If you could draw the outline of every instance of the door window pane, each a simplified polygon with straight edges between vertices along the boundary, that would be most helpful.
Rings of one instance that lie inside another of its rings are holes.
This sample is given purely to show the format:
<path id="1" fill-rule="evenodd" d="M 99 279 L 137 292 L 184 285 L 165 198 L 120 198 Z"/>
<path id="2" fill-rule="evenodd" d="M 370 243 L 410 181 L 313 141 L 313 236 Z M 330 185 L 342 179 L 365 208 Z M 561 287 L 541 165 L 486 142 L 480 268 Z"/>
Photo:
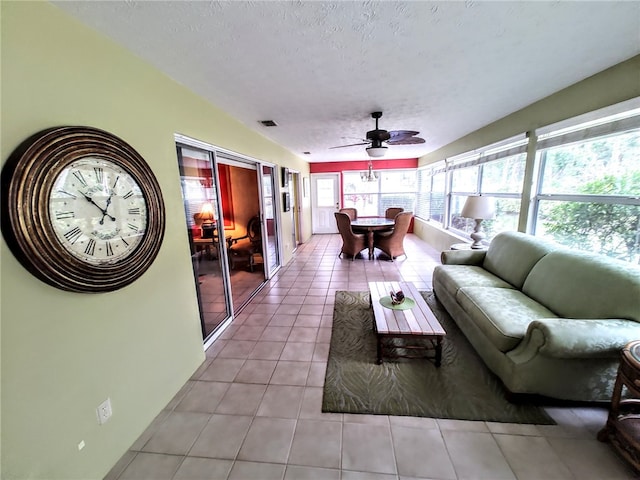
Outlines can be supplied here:
<path id="1" fill-rule="evenodd" d="M 320 178 L 316 180 L 317 198 L 317 207 L 334 207 L 335 197 L 334 183 L 335 183 L 333 179 L 324 179 Z"/>

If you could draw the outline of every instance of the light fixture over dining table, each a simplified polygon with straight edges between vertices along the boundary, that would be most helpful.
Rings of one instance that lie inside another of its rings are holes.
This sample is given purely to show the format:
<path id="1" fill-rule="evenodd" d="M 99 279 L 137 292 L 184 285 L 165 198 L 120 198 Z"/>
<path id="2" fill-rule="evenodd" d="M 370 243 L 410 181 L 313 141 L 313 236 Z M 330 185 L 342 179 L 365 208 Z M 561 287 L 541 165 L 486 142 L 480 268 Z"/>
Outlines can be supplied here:
<path id="1" fill-rule="evenodd" d="M 360 172 L 360 176 L 362 181 L 365 182 L 376 182 L 378 179 L 378 175 L 377 173 L 373 171 L 373 166 L 371 161 L 370 159 L 368 165 L 368 169 L 369 170 Z"/>

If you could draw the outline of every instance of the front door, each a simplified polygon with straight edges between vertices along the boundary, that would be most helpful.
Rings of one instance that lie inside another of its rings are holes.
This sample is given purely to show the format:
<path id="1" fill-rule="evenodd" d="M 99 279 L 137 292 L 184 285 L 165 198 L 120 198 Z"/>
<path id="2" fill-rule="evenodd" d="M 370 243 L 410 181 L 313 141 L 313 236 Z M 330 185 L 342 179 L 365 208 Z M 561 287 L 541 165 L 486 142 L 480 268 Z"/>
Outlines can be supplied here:
<path id="1" fill-rule="evenodd" d="M 311 181 L 312 209 L 312 234 L 323 234 L 338 233 L 337 226 L 334 214 L 339 208 L 339 173 L 333 174 L 311 174 Z"/>

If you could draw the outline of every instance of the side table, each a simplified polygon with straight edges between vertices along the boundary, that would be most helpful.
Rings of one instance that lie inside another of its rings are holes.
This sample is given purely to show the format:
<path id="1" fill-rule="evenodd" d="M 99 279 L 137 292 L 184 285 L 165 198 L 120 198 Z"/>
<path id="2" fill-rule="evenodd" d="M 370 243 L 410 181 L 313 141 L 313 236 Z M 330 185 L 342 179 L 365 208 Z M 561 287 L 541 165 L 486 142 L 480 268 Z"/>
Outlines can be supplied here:
<path id="1" fill-rule="evenodd" d="M 471 249 L 471 244 L 469 243 L 458 243 L 456 244 L 452 244 L 449 248 L 452 250 L 472 250 L 483 251 L 488 249 L 487 245 L 482 247 L 482 248 L 475 249 Z"/>
<path id="2" fill-rule="evenodd" d="M 640 471 L 640 341 L 634 341 L 627 344 L 621 352 L 621 359 L 613 392 L 610 410 L 606 425 L 597 435 L 598 440 L 611 443 L 615 450 L 638 471 Z M 628 395 L 623 400 L 622 396 L 623 386 L 626 390 Z"/>

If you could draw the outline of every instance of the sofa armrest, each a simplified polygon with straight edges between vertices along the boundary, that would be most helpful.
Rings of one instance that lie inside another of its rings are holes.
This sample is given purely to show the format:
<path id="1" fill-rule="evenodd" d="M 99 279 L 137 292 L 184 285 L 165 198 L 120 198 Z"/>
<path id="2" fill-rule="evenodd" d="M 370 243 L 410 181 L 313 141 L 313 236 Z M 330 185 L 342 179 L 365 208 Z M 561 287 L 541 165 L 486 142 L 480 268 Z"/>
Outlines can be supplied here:
<path id="1" fill-rule="evenodd" d="M 486 255 L 486 250 L 446 250 L 441 253 L 441 263 L 451 265 L 467 265 L 482 266 Z"/>
<path id="2" fill-rule="evenodd" d="M 527 332 L 523 340 L 509 355 L 514 361 L 526 361 L 537 354 L 557 358 L 608 358 L 617 357 L 621 349 L 632 340 L 640 339 L 640 323 L 631 320 L 621 319 L 585 319 L 543 318 L 531 322 L 528 327 Z"/>

